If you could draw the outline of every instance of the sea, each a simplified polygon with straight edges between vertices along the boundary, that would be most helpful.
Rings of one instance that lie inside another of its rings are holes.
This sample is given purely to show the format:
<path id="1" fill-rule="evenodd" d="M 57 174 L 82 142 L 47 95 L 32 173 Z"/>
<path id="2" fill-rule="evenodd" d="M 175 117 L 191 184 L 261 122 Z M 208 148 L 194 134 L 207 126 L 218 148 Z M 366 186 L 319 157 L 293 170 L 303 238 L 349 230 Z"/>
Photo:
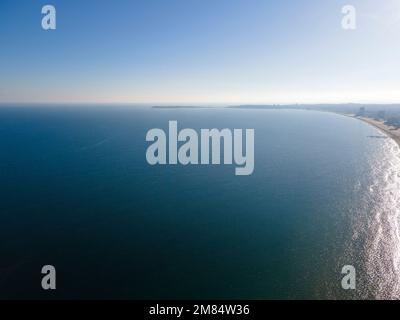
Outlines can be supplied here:
<path id="1" fill-rule="evenodd" d="M 395 299 L 400 297 L 400 150 L 396 143 L 377 129 L 357 119 L 333 113 L 305 110 L 275 110 L 228 108 L 153 108 L 146 106 L 101 105 L 97 106 L 60 105 L 4 106 L 0 106 L 0 299 Z M 146 160 L 146 133 L 154 127 L 167 131 L 170 120 L 178 120 L 178 129 L 255 129 L 255 162 L 253 175 L 236 177 L 233 165 L 176 165 L 150 166 Z M 43 290 L 41 284 L 44 265 L 53 265 L 56 271 L 56 290 Z M 345 290 L 342 285 L 344 266 L 354 266 L 356 273 L 356 289 Z"/>

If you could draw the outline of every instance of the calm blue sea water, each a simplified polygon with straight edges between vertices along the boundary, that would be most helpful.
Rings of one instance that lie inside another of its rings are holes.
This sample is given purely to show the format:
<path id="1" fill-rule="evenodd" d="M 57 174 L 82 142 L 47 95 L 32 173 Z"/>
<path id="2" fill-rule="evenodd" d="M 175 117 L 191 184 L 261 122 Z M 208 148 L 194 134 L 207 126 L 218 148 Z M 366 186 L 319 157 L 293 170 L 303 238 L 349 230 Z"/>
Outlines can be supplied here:
<path id="1" fill-rule="evenodd" d="M 398 227 L 399 167 L 398 146 L 391 140 L 371 136 L 383 136 L 378 130 L 358 120 L 333 114 L 312 111 L 208 109 L 161 109 L 117 107 L 2 107 L 0 113 L 0 298 L 206 298 L 210 299 L 329 298 L 391 298 L 399 296 L 399 231 Z M 179 128 L 255 128 L 255 170 L 253 175 L 245 177 L 234 176 L 234 166 L 172 166 L 152 167 L 147 164 L 145 135 L 149 129 L 158 127 L 167 130 L 169 120 L 177 120 Z M 41 267 L 47 263 L 57 268 L 57 289 L 54 293 L 41 290 Z M 348 263 L 357 267 L 357 291 L 348 292 L 341 289 L 341 267 Z"/>

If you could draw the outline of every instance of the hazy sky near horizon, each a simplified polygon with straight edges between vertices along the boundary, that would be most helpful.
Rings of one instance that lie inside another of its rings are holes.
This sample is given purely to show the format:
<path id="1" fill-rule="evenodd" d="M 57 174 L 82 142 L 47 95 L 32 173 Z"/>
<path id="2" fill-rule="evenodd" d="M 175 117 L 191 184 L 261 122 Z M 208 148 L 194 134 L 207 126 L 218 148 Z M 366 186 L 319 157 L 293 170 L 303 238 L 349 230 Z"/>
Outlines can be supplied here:
<path id="1" fill-rule="evenodd" d="M 136 103 L 324 103 L 358 102 L 387 103 L 400 102 L 400 0 L 278 0 L 122 0 L 114 1 L 92 0 L 50 0 L 46 1 L 24 0 L 0 0 L 0 102 L 67 102 Z M 41 28 L 41 7 L 46 4 L 53 4 L 57 11 L 57 30 L 45 31 Z M 347 4 L 353 4 L 357 10 L 357 30 L 347 32 L 341 28 L 342 7 Z"/>

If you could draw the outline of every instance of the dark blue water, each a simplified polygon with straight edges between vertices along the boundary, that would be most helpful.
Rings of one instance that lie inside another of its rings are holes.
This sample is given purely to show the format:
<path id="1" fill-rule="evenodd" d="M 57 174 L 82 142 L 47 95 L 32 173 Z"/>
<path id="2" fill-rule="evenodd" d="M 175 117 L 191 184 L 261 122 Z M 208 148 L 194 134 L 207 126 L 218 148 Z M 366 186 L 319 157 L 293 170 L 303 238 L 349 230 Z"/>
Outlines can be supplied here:
<path id="1" fill-rule="evenodd" d="M 356 119 L 320 112 L 217 109 L 160 109 L 115 107 L 2 107 L 0 114 L 0 298 L 169 298 L 247 299 L 294 298 L 365 298 L 397 295 L 398 228 L 398 178 L 398 147 L 389 139 L 370 138 L 382 133 Z M 146 161 L 146 132 L 152 128 L 168 129 L 168 120 L 177 120 L 179 128 L 255 128 L 255 170 L 252 176 L 234 176 L 234 166 L 149 166 Z M 341 289 L 341 267 L 351 263 L 360 271 L 359 289 L 351 293 Z M 57 291 L 50 292 L 41 290 L 41 267 L 47 264 L 55 265 L 57 272 Z"/>

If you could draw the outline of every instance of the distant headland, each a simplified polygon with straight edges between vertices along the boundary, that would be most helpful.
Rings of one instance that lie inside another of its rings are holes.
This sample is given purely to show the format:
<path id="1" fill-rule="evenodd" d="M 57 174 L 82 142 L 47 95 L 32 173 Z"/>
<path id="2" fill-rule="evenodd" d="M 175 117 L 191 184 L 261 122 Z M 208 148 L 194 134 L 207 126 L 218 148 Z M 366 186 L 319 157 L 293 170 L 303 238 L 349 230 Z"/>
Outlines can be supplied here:
<path id="1" fill-rule="evenodd" d="M 175 106 L 171 105 L 173 106 L 152 106 L 152 108 L 157 109 L 202 109 L 207 108 L 209 107 L 192 106 Z"/>

